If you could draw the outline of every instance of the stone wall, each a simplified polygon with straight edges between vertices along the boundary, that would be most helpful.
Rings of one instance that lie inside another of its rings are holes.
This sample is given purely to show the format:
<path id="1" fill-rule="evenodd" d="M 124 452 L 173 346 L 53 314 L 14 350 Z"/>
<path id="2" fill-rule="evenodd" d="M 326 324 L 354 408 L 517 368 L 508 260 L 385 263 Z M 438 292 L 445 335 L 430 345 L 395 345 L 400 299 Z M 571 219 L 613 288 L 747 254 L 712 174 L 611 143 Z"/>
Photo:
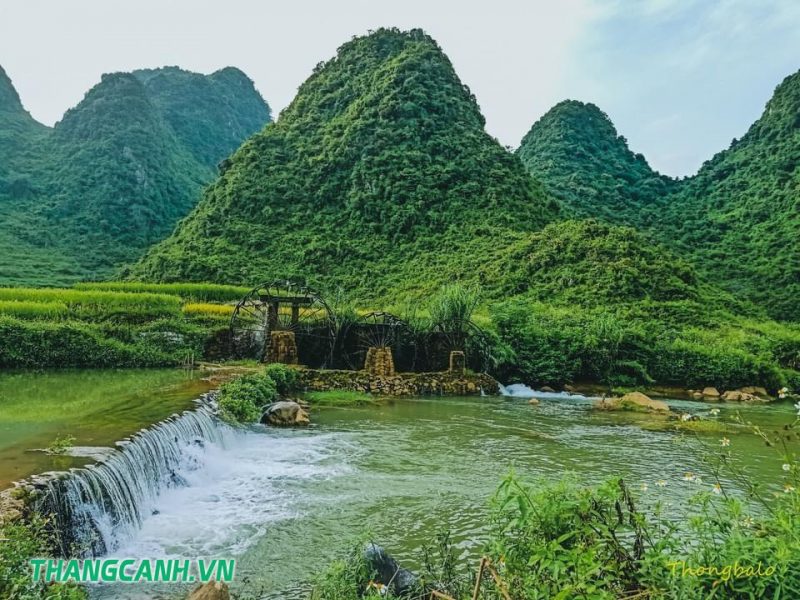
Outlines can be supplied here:
<path id="1" fill-rule="evenodd" d="M 482 391 L 489 396 L 499 393 L 499 385 L 491 376 L 484 374 L 467 374 L 459 375 L 447 372 L 425 373 L 400 373 L 390 376 L 372 375 L 364 371 L 322 370 L 298 369 L 300 387 L 310 391 L 345 390 L 392 396 L 455 395 L 479 395 Z"/>

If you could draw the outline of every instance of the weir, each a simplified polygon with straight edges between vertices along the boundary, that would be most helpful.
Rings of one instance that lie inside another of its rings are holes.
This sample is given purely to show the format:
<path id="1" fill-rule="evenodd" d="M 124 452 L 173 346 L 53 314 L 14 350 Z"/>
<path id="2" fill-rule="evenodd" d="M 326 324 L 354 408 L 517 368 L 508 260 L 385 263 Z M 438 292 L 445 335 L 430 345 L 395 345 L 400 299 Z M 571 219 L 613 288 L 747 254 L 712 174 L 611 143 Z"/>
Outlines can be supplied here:
<path id="1" fill-rule="evenodd" d="M 62 556 L 91 557 L 113 552 L 123 541 L 128 539 L 141 527 L 143 519 L 153 512 L 157 498 L 167 488 L 187 485 L 181 474 L 200 467 L 200 456 L 206 443 L 224 444 L 225 426 L 216 420 L 208 403 L 170 418 L 118 443 L 119 449 L 104 462 L 60 474 L 48 480 L 35 503 L 35 510 L 49 517 L 57 548 Z"/>

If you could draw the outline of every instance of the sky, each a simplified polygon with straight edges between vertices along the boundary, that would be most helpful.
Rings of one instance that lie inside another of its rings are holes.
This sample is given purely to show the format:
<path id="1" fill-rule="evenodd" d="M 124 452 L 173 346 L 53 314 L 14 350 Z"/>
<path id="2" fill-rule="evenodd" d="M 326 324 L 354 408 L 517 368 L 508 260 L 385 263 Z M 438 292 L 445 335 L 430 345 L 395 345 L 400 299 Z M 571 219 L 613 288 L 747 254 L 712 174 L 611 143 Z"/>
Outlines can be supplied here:
<path id="1" fill-rule="evenodd" d="M 593 102 L 606 112 L 634 151 L 643 153 L 655 169 L 673 176 L 693 175 L 706 159 L 745 133 L 783 78 L 800 69 L 800 0 L 403 0 L 224 0 L 2 0 L 0 7 L 0 60 L 33 117 L 51 126 L 108 72 L 172 65 L 207 74 L 230 64 L 247 72 L 276 114 L 288 104 L 316 64 L 332 57 L 342 42 L 382 26 L 424 29 L 435 38 L 478 99 L 487 122 L 487 131 L 507 146 L 516 147 L 531 125 L 556 103 L 567 98 Z"/>

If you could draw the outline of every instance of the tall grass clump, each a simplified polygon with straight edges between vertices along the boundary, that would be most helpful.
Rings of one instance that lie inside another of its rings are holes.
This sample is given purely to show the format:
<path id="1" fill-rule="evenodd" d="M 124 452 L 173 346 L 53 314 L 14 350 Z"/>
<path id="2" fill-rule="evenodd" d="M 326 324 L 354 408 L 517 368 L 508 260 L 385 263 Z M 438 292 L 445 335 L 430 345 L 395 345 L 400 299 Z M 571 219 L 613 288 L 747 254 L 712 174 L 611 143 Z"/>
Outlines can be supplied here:
<path id="1" fill-rule="evenodd" d="M 470 321 L 481 300 L 480 291 L 476 288 L 457 283 L 444 286 L 431 298 L 429 311 L 431 322 L 435 324 L 446 324 L 451 328 L 462 326 Z"/>
<path id="2" fill-rule="evenodd" d="M 165 294 L 178 296 L 185 301 L 204 302 L 226 302 L 237 301 L 250 291 L 250 288 L 231 285 L 204 283 L 154 283 L 132 282 L 93 282 L 76 284 L 74 288 L 84 290 L 97 290 L 133 293 L 148 293 Z"/>

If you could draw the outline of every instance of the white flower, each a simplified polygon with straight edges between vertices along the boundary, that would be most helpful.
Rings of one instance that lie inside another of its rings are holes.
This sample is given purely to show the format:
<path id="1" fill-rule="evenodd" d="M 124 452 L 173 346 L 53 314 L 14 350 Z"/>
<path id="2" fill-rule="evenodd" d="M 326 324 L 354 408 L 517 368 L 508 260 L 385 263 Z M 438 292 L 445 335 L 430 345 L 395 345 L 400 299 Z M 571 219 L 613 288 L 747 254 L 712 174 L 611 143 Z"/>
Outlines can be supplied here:
<path id="1" fill-rule="evenodd" d="M 723 437 L 720 441 L 722 447 L 726 447 L 730 446 L 730 439 L 726 438 L 728 437 Z"/>
<path id="2" fill-rule="evenodd" d="M 685 422 L 685 421 L 689 421 L 692 417 L 690 414 L 686 413 L 685 413 L 681 415 L 681 420 Z"/>
<path id="3" fill-rule="evenodd" d="M 793 492 L 795 489 L 792 485 L 788 484 L 787 483 L 784 487 L 784 492 L 787 493 Z"/>
<path id="4" fill-rule="evenodd" d="M 686 472 L 683 477 L 683 480 L 686 481 L 690 482 L 695 480 L 696 476 L 692 473 L 690 472 Z"/>
<path id="5" fill-rule="evenodd" d="M 719 409 L 715 408 L 714 408 L 710 410 L 709 413 L 711 416 L 715 416 L 719 415 L 720 411 Z"/>
<path id="6" fill-rule="evenodd" d="M 747 527 L 751 527 L 754 523 L 753 519 L 749 516 L 744 518 L 741 522 L 742 526 Z"/>
<path id="7" fill-rule="evenodd" d="M 712 488 L 713 493 L 718 494 L 720 494 L 722 491 L 721 485 L 719 483 L 715 483 Z"/>
<path id="8" fill-rule="evenodd" d="M 648 490 L 648 486 L 646 483 L 642 483 L 640 488 L 642 492 L 646 492 Z"/>
<path id="9" fill-rule="evenodd" d="M 665 487 L 667 484 L 666 480 L 661 479 L 657 481 L 656 482 L 655 484 L 659 487 Z"/>
<path id="10" fill-rule="evenodd" d="M 787 472 L 791 470 L 791 465 L 787 463 L 784 463 L 782 466 L 783 471 L 785 471 Z"/>

